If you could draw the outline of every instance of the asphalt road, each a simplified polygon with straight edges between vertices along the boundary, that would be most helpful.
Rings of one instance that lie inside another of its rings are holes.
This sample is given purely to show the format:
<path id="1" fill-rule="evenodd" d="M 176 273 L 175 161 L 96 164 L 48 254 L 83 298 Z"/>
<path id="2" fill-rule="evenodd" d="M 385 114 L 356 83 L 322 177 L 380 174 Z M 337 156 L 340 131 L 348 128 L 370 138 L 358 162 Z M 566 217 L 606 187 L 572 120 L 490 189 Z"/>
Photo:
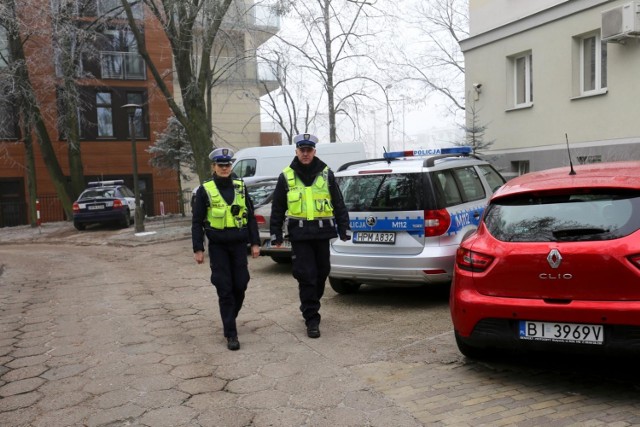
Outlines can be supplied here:
<path id="1" fill-rule="evenodd" d="M 327 286 L 322 308 L 321 339 L 307 339 L 298 307 L 297 290 L 288 265 L 276 264 L 267 257 L 249 261 L 252 278 L 244 307 L 239 317 L 240 352 L 228 352 L 222 335 L 214 288 L 208 283 L 209 267 L 196 265 L 192 258 L 188 221 L 175 218 L 147 222 L 148 234 L 136 237 L 131 229 L 91 229 L 80 234 L 69 224 L 46 224 L 39 230 L 26 227 L 0 230 L 0 426 L 81 426 L 85 425 L 194 426 L 477 426 L 481 425 L 622 426 L 640 425 L 640 368 L 635 360 L 613 358 L 603 359 L 561 355 L 509 356 L 482 362 L 465 359 L 455 347 L 449 314 L 447 288 L 363 288 L 356 295 L 338 295 Z"/>

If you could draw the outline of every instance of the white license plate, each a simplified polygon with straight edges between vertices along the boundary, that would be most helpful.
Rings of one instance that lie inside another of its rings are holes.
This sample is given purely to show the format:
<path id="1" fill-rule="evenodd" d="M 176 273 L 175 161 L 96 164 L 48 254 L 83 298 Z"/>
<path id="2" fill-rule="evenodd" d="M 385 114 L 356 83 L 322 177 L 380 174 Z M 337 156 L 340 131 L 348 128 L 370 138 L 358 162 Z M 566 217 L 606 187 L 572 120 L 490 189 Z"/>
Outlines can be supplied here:
<path id="1" fill-rule="evenodd" d="M 287 240 L 283 241 L 283 242 L 280 248 L 279 248 L 272 244 L 270 240 L 266 240 L 263 246 L 267 249 L 276 249 L 274 250 L 283 249 L 281 250 L 290 249 L 291 247 L 291 242 Z"/>
<path id="2" fill-rule="evenodd" d="M 572 343 L 589 344 L 602 345 L 604 342 L 604 330 L 602 325 L 586 324 L 564 323 L 524 321 L 519 321 L 519 338 L 526 340 L 546 341 Z"/>
<path id="3" fill-rule="evenodd" d="M 103 205 L 90 205 L 86 207 L 88 208 L 86 209 L 91 210 L 102 210 L 106 207 Z"/>
<path id="4" fill-rule="evenodd" d="M 395 244 L 396 232 L 365 232 L 362 231 L 358 232 L 353 232 L 353 243 L 370 243 L 391 244 Z"/>

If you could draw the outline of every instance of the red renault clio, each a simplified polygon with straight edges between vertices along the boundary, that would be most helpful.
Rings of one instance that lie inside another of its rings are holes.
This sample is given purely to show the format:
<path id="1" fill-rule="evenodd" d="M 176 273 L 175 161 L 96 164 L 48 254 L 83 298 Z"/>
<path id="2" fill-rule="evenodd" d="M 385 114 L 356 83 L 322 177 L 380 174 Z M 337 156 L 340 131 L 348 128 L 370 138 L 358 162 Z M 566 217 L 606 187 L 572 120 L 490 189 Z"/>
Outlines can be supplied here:
<path id="1" fill-rule="evenodd" d="M 457 253 L 450 298 L 450 307 L 458 349 L 467 357 L 489 356 L 495 349 L 610 352 L 629 351 L 640 353 L 640 161 L 593 164 L 553 169 L 527 174 L 508 181 L 492 197 L 476 233 L 461 243 Z"/>

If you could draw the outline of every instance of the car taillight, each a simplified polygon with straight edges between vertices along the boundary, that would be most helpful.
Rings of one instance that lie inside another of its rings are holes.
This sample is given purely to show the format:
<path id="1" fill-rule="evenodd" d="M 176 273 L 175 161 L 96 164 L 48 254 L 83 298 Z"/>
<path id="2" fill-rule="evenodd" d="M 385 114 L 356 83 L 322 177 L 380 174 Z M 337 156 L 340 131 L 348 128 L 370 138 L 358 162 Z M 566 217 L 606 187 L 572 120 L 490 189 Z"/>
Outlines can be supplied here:
<path id="1" fill-rule="evenodd" d="M 492 262 L 494 258 L 491 256 L 460 247 L 456 252 L 456 263 L 459 268 L 463 270 L 475 272 L 481 272 L 487 269 L 487 268 Z"/>
<path id="2" fill-rule="evenodd" d="M 640 268 L 640 254 L 636 254 L 628 257 L 628 258 L 631 262 L 633 264 L 638 268 Z"/>
<path id="3" fill-rule="evenodd" d="M 79 203 L 75 202 L 73 204 L 73 211 L 76 212 L 80 211 Z"/>
<path id="4" fill-rule="evenodd" d="M 451 223 L 451 217 L 446 209 L 442 209 L 438 210 L 424 210 L 425 232 L 425 237 L 431 237 L 443 235 L 449 228 Z"/>
<path id="5" fill-rule="evenodd" d="M 113 208 L 122 208 L 123 206 L 121 200 L 117 199 L 113 201 Z"/>
<path id="6" fill-rule="evenodd" d="M 266 224 L 266 220 L 265 220 L 264 216 L 260 215 L 255 215 L 255 218 L 258 225 L 264 225 Z"/>

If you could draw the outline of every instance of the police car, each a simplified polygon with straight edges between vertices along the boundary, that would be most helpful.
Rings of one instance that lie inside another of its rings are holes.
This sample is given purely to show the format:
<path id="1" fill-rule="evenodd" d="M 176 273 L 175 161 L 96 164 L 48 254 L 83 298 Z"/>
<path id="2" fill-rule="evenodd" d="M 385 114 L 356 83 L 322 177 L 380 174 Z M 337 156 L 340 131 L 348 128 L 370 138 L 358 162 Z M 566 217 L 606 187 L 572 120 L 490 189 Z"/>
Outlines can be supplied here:
<path id="1" fill-rule="evenodd" d="M 83 191 L 77 200 L 73 203 L 73 217 L 74 227 L 78 230 L 84 230 L 87 225 L 94 223 L 102 223 L 111 222 L 119 224 L 123 227 L 128 227 L 132 224 L 135 213 L 135 195 L 133 191 L 124 185 L 124 180 L 113 180 L 109 181 L 96 181 L 88 183 L 88 188 Z M 143 210 L 143 201 L 141 200 L 141 207 Z"/>
<path id="2" fill-rule="evenodd" d="M 461 242 L 476 230 L 488 201 L 493 192 L 505 183 L 504 178 L 487 162 L 472 154 L 470 147 L 454 147 L 449 149 L 415 150 L 385 153 L 384 158 L 346 163 L 335 174 L 349 212 L 352 241 L 343 242 L 337 239 L 331 242 L 331 261 L 330 284 L 335 291 L 342 294 L 356 292 L 362 284 L 393 286 L 398 285 L 421 285 L 451 282 L 456 250 Z"/>

